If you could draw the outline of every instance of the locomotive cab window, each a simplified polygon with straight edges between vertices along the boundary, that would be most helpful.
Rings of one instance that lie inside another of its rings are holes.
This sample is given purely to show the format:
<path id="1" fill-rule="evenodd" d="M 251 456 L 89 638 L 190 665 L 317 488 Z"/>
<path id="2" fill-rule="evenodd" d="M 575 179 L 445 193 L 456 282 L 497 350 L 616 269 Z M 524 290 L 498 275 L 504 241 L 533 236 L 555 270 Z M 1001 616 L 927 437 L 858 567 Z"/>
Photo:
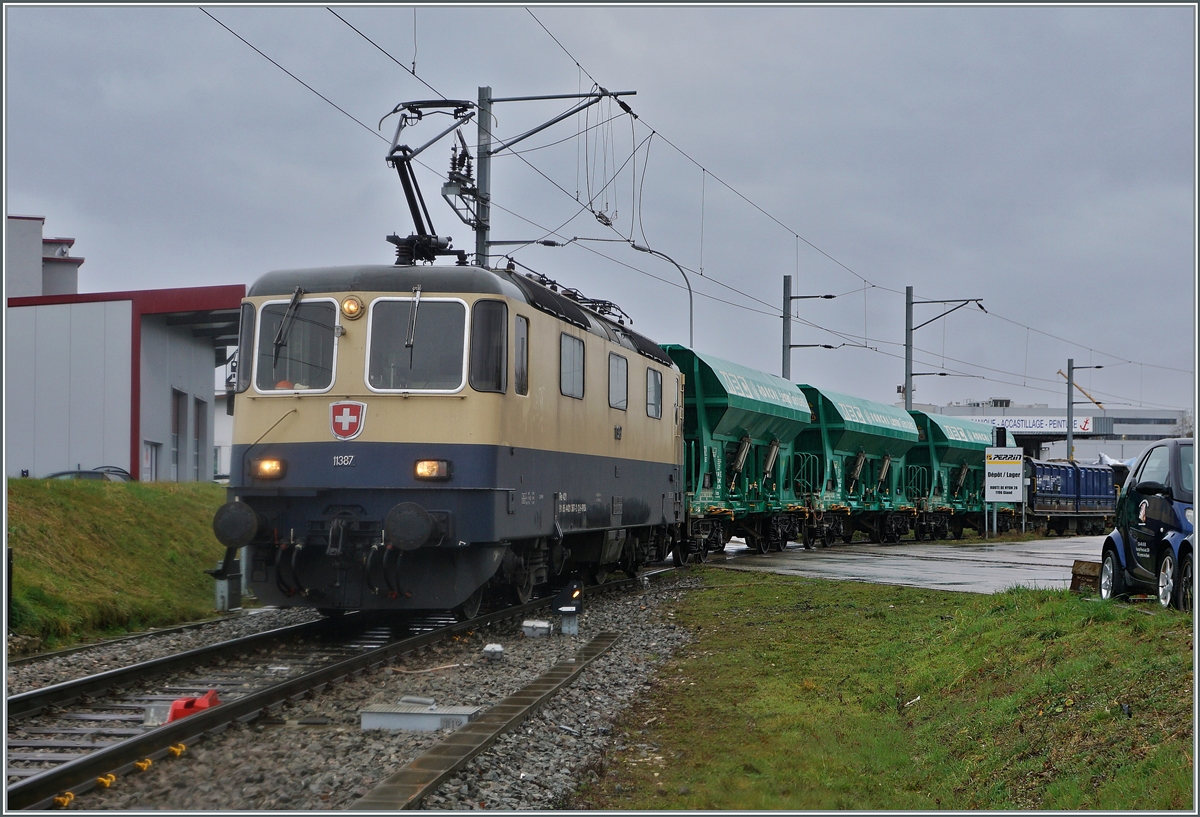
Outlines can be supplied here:
<path id="1" fill-rule="evenodd" d="M 259 319 L 255 385 L 258 391 L 325 391 L 332 387 L 335 361 L 337 306 L 333 300 L 305 301 L 295 299 L 264 304 Z"/>
<path id="2" fill-rule="evenodd" d="M 465 381 L 466 305 L 456 298 L 379 298 L 370 305 L 367 348 L 368 361 L 367 384 L 372 391 L 389 392 L 454 393 L 461 390 Z"/>
<path id="3" fill-rule="evenodd" d="M 528 318 L 517 315 L 515 322 L 514 376 L 516 394 L 527 395 L 529 390 L 528 373 L 528 339 L 529 325 Z"/>
<path id="4" fill-rule="evenodd" d="M 470 346 L 470 385 L 477 391 L 506 393 L 507 361 L 507 308 L 504 302 L 491 300 L 480 300 L 475 303 L 472 310 L 472 328 Z"/>
<path id="5" fill-rule="evenodd" d="M 584 341 L 563 332 L 560 336 L 560 391 L 565 396 L 580 399 L 584 397 Z"/>
<path id="6" fill-rule="evenodd" d="M 646 409 L 648 417 L 660 419 L 662 415 L 662 376 L 661 372 L 652 368 L 648 368 L 646 377 L 647 391 Z"/>
<path id="7" fill-rule="evenodd" d="M 611 352 L 609 358 L 609 406 L 621 410 L 627 410 L 628 396 L 628 362 L 626 358 Z"/>
<path id="8" fill-rule="evenodd" d="M 240 312 L 238 342 L 234 386 L 235 393 L 243 393 L 250 387 L 253 357 L 255 322 L 255 306 L 251 303 L 242 303 Z"/>

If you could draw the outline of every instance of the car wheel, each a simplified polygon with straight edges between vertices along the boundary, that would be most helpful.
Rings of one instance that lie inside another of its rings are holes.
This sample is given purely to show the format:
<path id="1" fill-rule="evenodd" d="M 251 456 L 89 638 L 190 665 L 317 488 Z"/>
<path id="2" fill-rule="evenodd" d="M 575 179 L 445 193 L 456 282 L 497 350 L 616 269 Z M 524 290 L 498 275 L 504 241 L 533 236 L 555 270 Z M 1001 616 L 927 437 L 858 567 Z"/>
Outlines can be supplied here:
<path id="1" fill-rule="evenodd" d="M 1102 565 L 1100 577 L 1100 594 L 1102 599 L 1113 599 L 1124 595 L 1124 582 L 1122 569 L 1115 550 L 1110 547 L 1105 549 L 1102 560 Z"/>
<path id="2" fill-rule="evenodd" d="M 1161 556 L 1158 573 L 1158 599 L 1163 608 L 1170 607 L 1174 601 L 1176 582 L 1176 566 L 1174 554 L 1168 550 Z"/>
<path id="3" fill-rule="evenodd" d="M 1175 606 L 1181 611 L 1189 613 L 1193 612 L 1193 587 L 1194 583 L 1193 566 L 1193 556 L 1191 552 L 1181 555 L 1176 581 Z"/>

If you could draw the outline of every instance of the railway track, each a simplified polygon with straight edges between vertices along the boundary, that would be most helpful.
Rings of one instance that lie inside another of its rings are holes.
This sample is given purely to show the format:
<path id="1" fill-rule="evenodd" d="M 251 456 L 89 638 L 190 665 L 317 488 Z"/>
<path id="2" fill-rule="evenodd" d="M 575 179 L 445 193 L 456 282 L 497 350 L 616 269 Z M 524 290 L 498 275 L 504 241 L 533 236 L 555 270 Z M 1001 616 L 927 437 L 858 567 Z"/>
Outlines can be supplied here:
<path id="1" fill-rule="evenodd" d="M 236 722 L 247 723 L 346 679 L 463 632 L 528 615 L 550 605 L 553 598 L 542 598 L 459 622 L 441 618 L 411 622 L 403 633 L 369 616 L 358 615 L 297 625 L 17 695 L 9 699 L 7 802 L 9 809 L 49 808 L 68 805 L 77 795 L 97 787 L 106 788 L 119 777 L 147 769 L 156 762 L 181 755 L 200 738 L 220 733 Z M 199 694 L 215 688 L 221 703 L 167 724 L 145 724 L 147 708 Z M 290 655 L 259 652 L 280 641 L 304 639 Z M 604 591 L 634 584 L 634 579 L 605 583 Z"/>

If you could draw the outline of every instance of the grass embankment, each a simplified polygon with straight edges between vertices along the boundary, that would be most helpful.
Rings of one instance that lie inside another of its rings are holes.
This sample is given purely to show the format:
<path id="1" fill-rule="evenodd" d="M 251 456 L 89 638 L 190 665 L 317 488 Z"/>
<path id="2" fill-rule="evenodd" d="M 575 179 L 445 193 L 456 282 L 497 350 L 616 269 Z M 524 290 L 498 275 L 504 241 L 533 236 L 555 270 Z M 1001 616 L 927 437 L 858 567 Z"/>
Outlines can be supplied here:
<path id="1" fill-rule="evenodd" d="M 599 781 L 578 791 L 575 806 L 622 809 L 860 809 L 1189 809 L 1193 808 L 1193 729 L 1192 616 L 1147 605 L 1128 605 L 1081 598 L 1065 591 L 1017 590 L 991 596 L 692 568 L 709 586 L 689 593 L 671 615 L 696 636 L 660 674 L 649 696 L 627 711 L 613 733 L 618 737 Z"/>
<path id="2" fill-rule="evenodd" d="M 224 488 L 210 483 L 124 483 L 53 480 L 8 480 L 8 545 L 14 550 L 10 628 L 20 634 L 41 637 L 48 646 L 61 646 L 94 636 L 134 628 L 164 625 L 206 617 L 214 612 L 213 578 L 201 572 L 223 558 L 224 550 L 212 534 L 211 516 L 224 500 Z"/>

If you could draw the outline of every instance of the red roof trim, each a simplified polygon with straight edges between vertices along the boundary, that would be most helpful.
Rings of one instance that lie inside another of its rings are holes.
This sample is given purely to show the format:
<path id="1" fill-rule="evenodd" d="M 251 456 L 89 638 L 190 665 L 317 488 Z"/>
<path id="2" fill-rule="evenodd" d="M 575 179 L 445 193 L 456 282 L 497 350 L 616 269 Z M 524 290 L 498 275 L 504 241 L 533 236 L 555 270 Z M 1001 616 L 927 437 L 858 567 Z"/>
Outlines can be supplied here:
<path id="1" fill-rule="evenodd" d="M 65 244 L 68 246 L 73 246 L 75 242 L 75 238 L 67 238 L 63 237 L 55 238 L 51 238 L 43 237 L 43 243 Z"/>
<path id="2" fill-rule="evenodd" d="M 84 262 L 85 258 L 81 257 L 63 256 L 43 256 L 42 258 L 43 262 L 47 261 L 62 262 L 67 262 L 79 264 Z"/>
<path id="3" fill-rule="evenodd" d="M 40 221 L 44 223 L 47 217 L 39 216 L 9 215 L 8 215 L 7 218 L 17 220 L 36 220 Z"/>
<path id="4" fill-rule="evenodd" d="M 157 314 L 238 308 L 246 292 L 246 285 L 224 285 L 218 286 L 74 294 L 67 295 L 14 297 L 8 299 L 8 307 L 17 307 L 115 301 L 133 301 L 135 314 Z"/>

